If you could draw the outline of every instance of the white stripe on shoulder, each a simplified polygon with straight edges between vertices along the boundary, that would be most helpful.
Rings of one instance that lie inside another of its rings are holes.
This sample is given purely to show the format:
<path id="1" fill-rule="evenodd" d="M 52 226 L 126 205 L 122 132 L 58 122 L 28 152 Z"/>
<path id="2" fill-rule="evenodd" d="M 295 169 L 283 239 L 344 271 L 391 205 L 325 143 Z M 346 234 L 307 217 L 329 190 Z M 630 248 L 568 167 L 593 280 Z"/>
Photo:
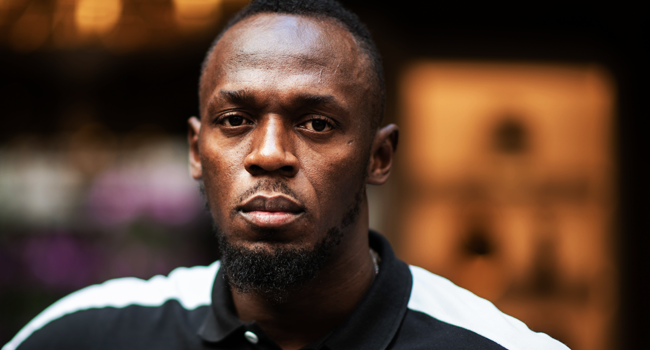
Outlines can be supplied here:
<path id="1" fill-rule="evenodd" d="M 531 330 L 522 322 L 501 312 L 490 302 L 454 284 L 448 280 L 418 267 L 410 266 L 413 278 L 413 286 L 408 305 L 409 309 L 427 314 L 441 321 L 469 330 L 493 341 L 510 350 L 528 349 L 551 350 L 568 350 L 566 346 L 543 333 L 538 333 Z"/>
<path id="2" fill-rule="evenodd" d="M 211 303 L 211 293 L 214 280 L 220 265 L 219 260 L 209 266 L 200 266 L 189 268 L 176 268 L 167 276 L 157 275 L 148 280 L 143 280 L 131 277 L 110 280 L 98 285 L 90 286 L 73 293 L 61 299 L 46 309 L 25 326 L 2 350 L 14 350 L 27 338 L 34 332 L 40 329 L 47 324 L 68 314 L 83 310 L 108 307 L 121 308 L 131 305 L 152 306 L 159 306 L 170 300 L 177 300 L 186 309 L 191 310 Z"/>

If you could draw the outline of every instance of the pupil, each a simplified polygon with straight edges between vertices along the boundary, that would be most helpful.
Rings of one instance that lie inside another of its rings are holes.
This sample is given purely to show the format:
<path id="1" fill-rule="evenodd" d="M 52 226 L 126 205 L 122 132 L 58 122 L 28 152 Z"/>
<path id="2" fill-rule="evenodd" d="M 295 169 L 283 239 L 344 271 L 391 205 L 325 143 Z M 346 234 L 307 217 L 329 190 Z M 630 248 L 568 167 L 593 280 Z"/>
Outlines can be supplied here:
<path id="1" fill-rule="evenodd" d="M 326 122 L 321 120 L 313 120 L 312 122 L 312 126 L 315 131 L 320 131 L 324 130 L 326 126 Z"/>
<path id="2" fill-rule="evenodd" d="M 233 126 L 238 126 L 242 124 L 243 122 L 243 118 L 239 116 L 230 116 L 228 120 L 229 120 L 229 123 Z"/>

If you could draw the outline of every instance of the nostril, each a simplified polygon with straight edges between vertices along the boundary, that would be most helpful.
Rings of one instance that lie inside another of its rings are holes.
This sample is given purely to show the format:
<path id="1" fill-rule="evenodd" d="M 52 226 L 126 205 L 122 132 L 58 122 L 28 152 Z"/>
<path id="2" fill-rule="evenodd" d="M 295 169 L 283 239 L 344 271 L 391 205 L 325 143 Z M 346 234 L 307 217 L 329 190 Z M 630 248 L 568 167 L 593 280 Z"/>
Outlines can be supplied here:
<path id="1" fill-rule="evenodd" d="M 292 166 L 284 166 L 279 169 L 283 172 L 291 173 L 294 170 Z"/>
<path id="2" fill-rule="evenodd" d="M 256 173 L 263 172 L 263 170 L 260 166 L 256 165 L 251 165 L 249 169 L 252 172 Z"/>
<path id="3" fill-rule="evenodd" d="M 259 175 L 271 172 L 277 172 L 283 174 L 292 174 L 295 170 L 293 166 L 283 166 L 278 169 L 274 170 L 266 169 L 264 167 L 257 165 L 251 165 L 247 168 L 248 172 L 254 175 Z"/>

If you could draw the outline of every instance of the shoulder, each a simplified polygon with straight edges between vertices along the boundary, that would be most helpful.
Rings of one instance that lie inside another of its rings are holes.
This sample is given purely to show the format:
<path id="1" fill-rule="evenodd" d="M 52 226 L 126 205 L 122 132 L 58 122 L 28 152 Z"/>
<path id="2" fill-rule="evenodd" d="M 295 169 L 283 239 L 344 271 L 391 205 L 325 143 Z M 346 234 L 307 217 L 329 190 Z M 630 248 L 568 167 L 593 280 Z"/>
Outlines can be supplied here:
<path id="1" fill-rule="evenodd" d="M 496 343 L 507 349 L 559 349 L 568 349 L 566 346 L 543 333 L 533 332 L 522 322 L 501 312 L 490 302 L 454 284 L 448 280 L 418 267 L 410 266 L 413 282 L 412 290 L 407 309 L 427 315 L 445 323 L 471 331 Z"/>
<path id="2" fill-rule="evenodd" d="M 205 305 L 209 305 L 211 301 L 211 293 L 213 282 L 220 265 L 218 261 L 208 266 L 200 266 L 189 268 L 178 268 L 174 270 L 167 276 L 159 275 L 147 280 L 129 277 L 110 280 L 101 284 L 87 287 L 71 294 L 58 301 L 46 309 L 25 326 L 2 350 L 14 350 L 35 332 L 58 320 L 87 310 L 100 309 L 124 309 L 133 305 L 149 307 L 155 307 L 160 306 L 171 300 L 176 300 L 184 310 L 192 310 Z"/>

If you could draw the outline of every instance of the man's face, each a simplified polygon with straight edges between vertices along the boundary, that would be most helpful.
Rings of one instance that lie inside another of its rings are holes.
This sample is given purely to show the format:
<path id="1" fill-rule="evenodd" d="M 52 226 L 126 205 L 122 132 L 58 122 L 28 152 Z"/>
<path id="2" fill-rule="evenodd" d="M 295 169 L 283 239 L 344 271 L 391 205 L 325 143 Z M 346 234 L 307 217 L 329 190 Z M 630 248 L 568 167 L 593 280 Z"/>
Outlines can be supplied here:
<path id="1" fill-rule="evenodd" d="M 193 177 L 203 180 L 207 199 L 213 217 L 224 237 L 231 245 L 250 251 L 272 251 L 291 249 L 314 249 L 333 228 L 342 228 L 344 234 L 350 215 L 364 186 L 372 137 L 368 101 L 372 100 L 365 60 L 351 34 L 333 22 L 298 16 L 261 14 L 244 20 L 226 32 L 213 52 L 201 84 L 201 120 L 192 169 Z"/>

